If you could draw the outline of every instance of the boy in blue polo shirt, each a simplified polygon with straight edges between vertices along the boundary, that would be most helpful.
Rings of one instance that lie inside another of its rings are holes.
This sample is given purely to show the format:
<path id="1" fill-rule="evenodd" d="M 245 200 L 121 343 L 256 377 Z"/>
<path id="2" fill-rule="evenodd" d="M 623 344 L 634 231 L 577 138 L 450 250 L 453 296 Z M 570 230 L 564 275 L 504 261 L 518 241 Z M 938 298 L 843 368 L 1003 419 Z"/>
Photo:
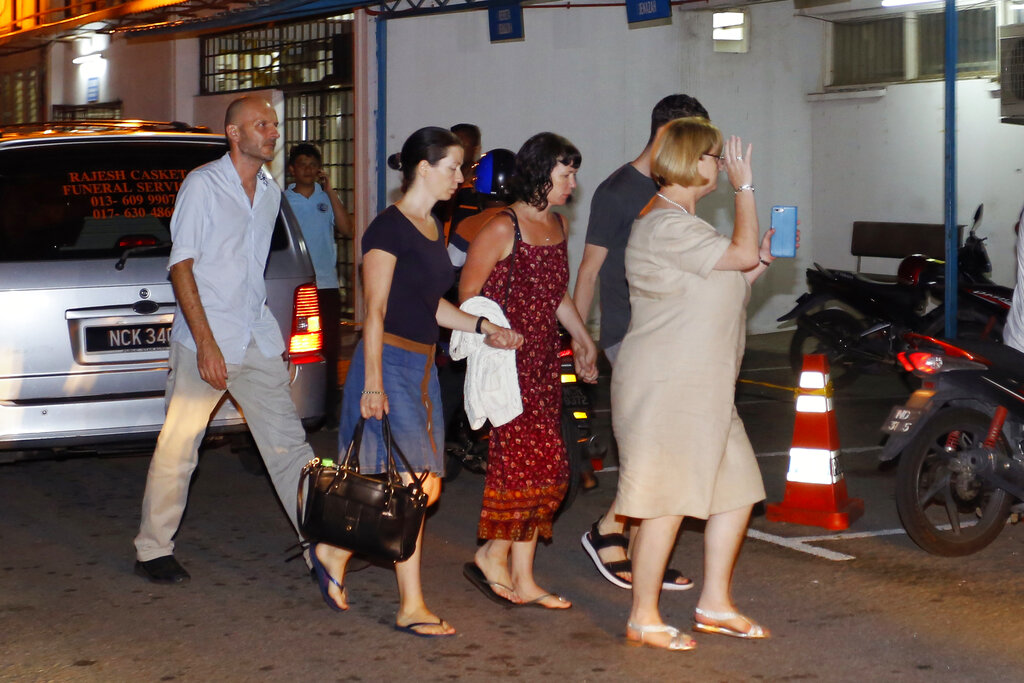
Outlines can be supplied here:
<path id="1" fill-rule="evenodd" d="M 352 228 L 348 214 L 337 193 L 333 190 L 329 177 L 322 169 L 322 157 L 318 147 L 308 143 L 301 143 L 292 147 L 288 159 L 288 170 L 295 182 L 289 185 L 284 194 L 297 219 L 312 259 L 319 294 L 324 352 L 327 364 L 327 386 L 325 403 L 328 427 L 335 427 L 340 396 L 337 377 L 340 337 L 340 309 L 341 303 L 337 270 L 337 237 L 352 237 Z"/>

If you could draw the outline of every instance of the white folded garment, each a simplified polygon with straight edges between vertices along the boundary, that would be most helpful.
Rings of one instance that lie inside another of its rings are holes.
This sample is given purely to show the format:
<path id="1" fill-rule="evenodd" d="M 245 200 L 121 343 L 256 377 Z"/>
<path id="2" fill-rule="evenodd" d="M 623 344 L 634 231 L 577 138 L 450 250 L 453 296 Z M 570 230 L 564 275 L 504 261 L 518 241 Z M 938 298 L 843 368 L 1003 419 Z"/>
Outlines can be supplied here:
<path id="1" fill-rule="evenodd" d="M 523 412 L 514 350 L 493 348 L 484 344 L 485 335 L 472 332 L 453 331 L 449 348 L 453 360 L 467 359 L 467 371 L 464 389 L 464 405 L 471 428 L 478 429 L 488 419 L 492 426 L 500 426 L 512 420 Z M 508 321 L 499 304 L 483 296 L 474 296 L 461 305 L 462 310 L 475 316 L 483 316 L 496 325 L 508 327 Z"/>

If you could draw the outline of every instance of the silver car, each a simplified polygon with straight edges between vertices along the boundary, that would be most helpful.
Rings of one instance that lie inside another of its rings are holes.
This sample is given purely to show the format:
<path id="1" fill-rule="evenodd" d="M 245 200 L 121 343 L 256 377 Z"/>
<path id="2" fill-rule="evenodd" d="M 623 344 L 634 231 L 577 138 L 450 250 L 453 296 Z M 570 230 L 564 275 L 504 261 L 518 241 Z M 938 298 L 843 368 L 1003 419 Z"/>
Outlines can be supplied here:
<path id="1" fill-rule="evenodd" d="M 225 138 L 182 125 L 133 122 L 85 122 L 0 130 L 0 461 L 20 459 L 39 449 L 103 449 L 154 438 L 162 426 L 170 325 L 176 308 L 167 268 L 170 240 L 169 223 L 178 187 L 189 170 L 225 154 Z M 305 425 L 312 428 L 323 420 L 325 378 L 315 281 L 311 261 L 294 218 L 285 203 L 276 225 L 266 272 L 268 302 L 288 343 L 293 398 Z M 245 431 L 244 419 L 229 399 L 224 401 L 211 421 L 211 432 Z"/>

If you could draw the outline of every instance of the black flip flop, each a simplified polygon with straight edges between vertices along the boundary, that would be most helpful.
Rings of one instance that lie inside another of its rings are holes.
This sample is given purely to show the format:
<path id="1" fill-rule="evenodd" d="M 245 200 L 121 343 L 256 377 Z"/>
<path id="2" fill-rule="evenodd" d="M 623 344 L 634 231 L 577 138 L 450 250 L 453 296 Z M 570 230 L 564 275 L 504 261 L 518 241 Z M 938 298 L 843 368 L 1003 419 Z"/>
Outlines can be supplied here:
<path id="1" fill-rule="evenodd" d="M 521 606 L 518 603 L 514 602 L 496 593 L 492 587 L 499 587 L 514 593 L 512 588 L 496 582 L 489 581 L 479 567 L 474 562 L 464 563 L 463 572 L 464 576 L 487 597 L 494 602 L 508 608 Z"/>
<path id="2" fill-rule="evenodd" d="M 405 625 L 394 624 L 394 630 L 422 638 L 432 638 L 451 637 L 456 635 L 456 633 L 424 633 L 415 629 L 426 626 L 440 626 L 447 625 L 446 621 L 442 619 L 437 622 L 417 622 Z"/>

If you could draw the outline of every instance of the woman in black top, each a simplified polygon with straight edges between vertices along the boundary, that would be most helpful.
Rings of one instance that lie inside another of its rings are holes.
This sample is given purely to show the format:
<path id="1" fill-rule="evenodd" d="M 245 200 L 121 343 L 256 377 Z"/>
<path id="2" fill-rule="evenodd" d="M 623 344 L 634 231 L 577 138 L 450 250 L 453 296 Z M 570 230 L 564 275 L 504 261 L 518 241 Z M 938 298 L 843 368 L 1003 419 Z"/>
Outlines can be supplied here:
<path id="1" fill-rule="evenodd" d="M 389 165 L 403 172 L 402 198 L 380 214 L 368 227 L 362 239 L 364 292 L 367 307 L 362 340 L 357 346 L 345 384 L 339 432 L 341 451 L 346 450 L 358 418 L 380 418 L 387 412 L 394 438 L 416 473 L 429 472 L 425 485 L 431 505 L 439 497 L 444 461 L 444 439 L 433 347 L 438 338 L 439 327 L 485 333 L 489 345 L 501 348 L 519 348 L 523 338 L 519 334 L 463 312 L 441 297 L 455 279 L 441 228 L 430 212 L 436 203 L 450 198 L 460 182 L 463 151 L 458 139 L 446 129 L 431 127 L 418 130 L 404 143 L 401 154 L 390 157 Z M 422 595 L 420 572 L 421 544 L 413 556 L 395 565 L 401 602 L 394 627 L 399 630 L 423 637 L 454 635 L 454 628 L 427 608 Z M 348 609 L 343 583 L 344 571 L 351 552 L 317 543 L 313 548 L 314 567 L 326 603 L 334 609 Z M 386 468 L 379 421 L 370 420 L 365 428 L 361 450 L 361 465 L 364 472 L 381 472 Z"/>

